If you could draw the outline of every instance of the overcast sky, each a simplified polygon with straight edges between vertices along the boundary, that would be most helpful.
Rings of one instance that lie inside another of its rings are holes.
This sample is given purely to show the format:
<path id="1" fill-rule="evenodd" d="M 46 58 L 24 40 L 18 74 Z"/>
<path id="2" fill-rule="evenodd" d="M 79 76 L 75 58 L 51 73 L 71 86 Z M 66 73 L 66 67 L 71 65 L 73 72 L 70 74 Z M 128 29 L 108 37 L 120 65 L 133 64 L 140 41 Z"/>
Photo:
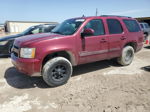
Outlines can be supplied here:
<path id="1" fill-rule="evenodd" d="M 105 15 L 109 14 L 114 15 L 122 15 L 134 17 L 150 17 L 150 0 L 0 0 L 0 23 L 4 23 L 7 20 L 12 21 L 52 21 L 61 22 L 66 19 L 74 17 L 79 17 L 83 15 L 88 16 L 94 16 L 96 11 L 96 8 L 98 8 L 98 15 Z"/>

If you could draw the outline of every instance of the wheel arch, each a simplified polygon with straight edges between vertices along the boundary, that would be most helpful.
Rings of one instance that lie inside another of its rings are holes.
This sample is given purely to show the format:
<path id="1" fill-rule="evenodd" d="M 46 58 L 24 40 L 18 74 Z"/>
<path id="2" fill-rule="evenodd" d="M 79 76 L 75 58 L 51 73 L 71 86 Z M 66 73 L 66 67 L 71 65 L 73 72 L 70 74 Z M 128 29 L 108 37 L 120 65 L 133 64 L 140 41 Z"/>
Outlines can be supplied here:
<path id="1" fill-rule="evenodd" d="M 144 32 L 144 34 L 148 35 L 149 33 L 148 32 Z"/>
<path id="2" fill-rule="evenodd" d="M 64 50 L 60 51 L 56 51 L 48 54 L 43 58 L 42 64 L 42 68 L 44 64 L 49 60 L 55 57 L 59 57 L 57 56 L 63 57 L 67 59 L 71 62 L 72 66 L 78 65 L 77 64 L 75 58 L 75 56 L 72 52 Z"/>
<path id="3" fill-rule="evenodd" d="M 129 42 L 125 44 L 124 47 L 129 46 L 133 47 L 135 53 L 137 49 L 137 43 L 135 42 Z"/>

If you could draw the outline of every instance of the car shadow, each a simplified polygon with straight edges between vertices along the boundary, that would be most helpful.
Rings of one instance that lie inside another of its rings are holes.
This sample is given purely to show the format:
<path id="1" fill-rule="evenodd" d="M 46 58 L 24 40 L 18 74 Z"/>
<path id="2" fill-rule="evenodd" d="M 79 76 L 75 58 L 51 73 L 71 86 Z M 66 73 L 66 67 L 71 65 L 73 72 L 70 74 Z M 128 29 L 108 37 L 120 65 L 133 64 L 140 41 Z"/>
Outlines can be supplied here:
<path id="1" fill-rule="evenodd" d="M 0 58 L 10 58 L 10 55 L 0 55 Z"/>
<path id="2" fill-rule="evenodd" d="M 85 73 L 89 73 L 90 72 L 99 70 L 107 68 L 111 66 L 119 67 L 122 66 L 118 64 L 115 59 L 111 59 L 113 60 L 108 60 L 100 61 L 92 63 L 85 64 L 74 67 L 73 71 L 73 75 L 71 76 L 75 76 L 80 75 Z"/>
<path id="3" fill-rule="evenodd" d="M 150 72 L 150 66 L 146 66 L 144 67 L 143 67 L 140 69 Z"/>
<path id="4" fill-rule="evenodd" d="M 150 46 L 147 46 L 143 48 L 150 49 Z"/>
<path id="5" fill-rule="evenodd" d="M 41 76 L 35 77 L 31 77 L 22 73 L 20 73 L 15 67 L 11 67 L 9 68 L 5 71 L 5 75 L 4 77 L 9 85 L 13 87 L 21 89 L 32 88 L 37 88 L 35 87 L 43 88 L 47 88 L 49 87 L 43 80 Z"/>
<path id="6" fill-rule="evenodd" d="M 15 88 L 21 89 L 34 88 L 52 88 L 48 86 L 43 80 L 42 76 L 35 77 L 37 76 L 31 77 L 19 72 L 15 67 L 11 67 L 9 68 L 5 71 L 5 75 L 4 77 L 9 85 Z M 120 67 L 119 66 L 121 65 L 119 65 L 115 62 L 113 61 L 115 60 L 108 60 L 106 61 L 101 61 L 87 64 L 81 65 L 74 67 L 73 73 L 72 77 L 86 73 L 99 70 L 112 66 Z"/>

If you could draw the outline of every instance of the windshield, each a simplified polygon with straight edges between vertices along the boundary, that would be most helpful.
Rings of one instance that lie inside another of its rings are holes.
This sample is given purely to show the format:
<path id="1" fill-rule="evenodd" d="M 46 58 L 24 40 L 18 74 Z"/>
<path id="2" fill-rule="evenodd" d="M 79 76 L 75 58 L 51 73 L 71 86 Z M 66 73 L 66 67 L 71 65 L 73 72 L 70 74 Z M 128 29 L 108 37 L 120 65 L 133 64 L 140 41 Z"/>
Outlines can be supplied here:
<path id="1" fill-rule="evenodd" d="M 85 20 L 86 19 L 71 19 L 67 20 L 62 23 L 56 27 L 50 32 L 55 33 L 56 33 L 64 35 L 70 35 L 74 34 Z"/>

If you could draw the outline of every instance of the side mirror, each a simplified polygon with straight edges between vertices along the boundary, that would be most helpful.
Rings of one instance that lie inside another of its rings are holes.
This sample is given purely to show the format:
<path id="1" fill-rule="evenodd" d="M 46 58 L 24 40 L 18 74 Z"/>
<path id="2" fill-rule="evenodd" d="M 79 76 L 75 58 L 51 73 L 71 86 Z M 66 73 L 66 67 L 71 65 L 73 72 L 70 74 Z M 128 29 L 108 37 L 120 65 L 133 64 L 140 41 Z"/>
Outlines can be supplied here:
<path id="1" fill-rule="evenodd" d="M 85 30 L 81 33 L 81 37 L 84 38 L 86 36 L 90 36 L 94 35 L 94 30 L 90 28 L 86 28 L 88 29 L 83 29 Z"/>

